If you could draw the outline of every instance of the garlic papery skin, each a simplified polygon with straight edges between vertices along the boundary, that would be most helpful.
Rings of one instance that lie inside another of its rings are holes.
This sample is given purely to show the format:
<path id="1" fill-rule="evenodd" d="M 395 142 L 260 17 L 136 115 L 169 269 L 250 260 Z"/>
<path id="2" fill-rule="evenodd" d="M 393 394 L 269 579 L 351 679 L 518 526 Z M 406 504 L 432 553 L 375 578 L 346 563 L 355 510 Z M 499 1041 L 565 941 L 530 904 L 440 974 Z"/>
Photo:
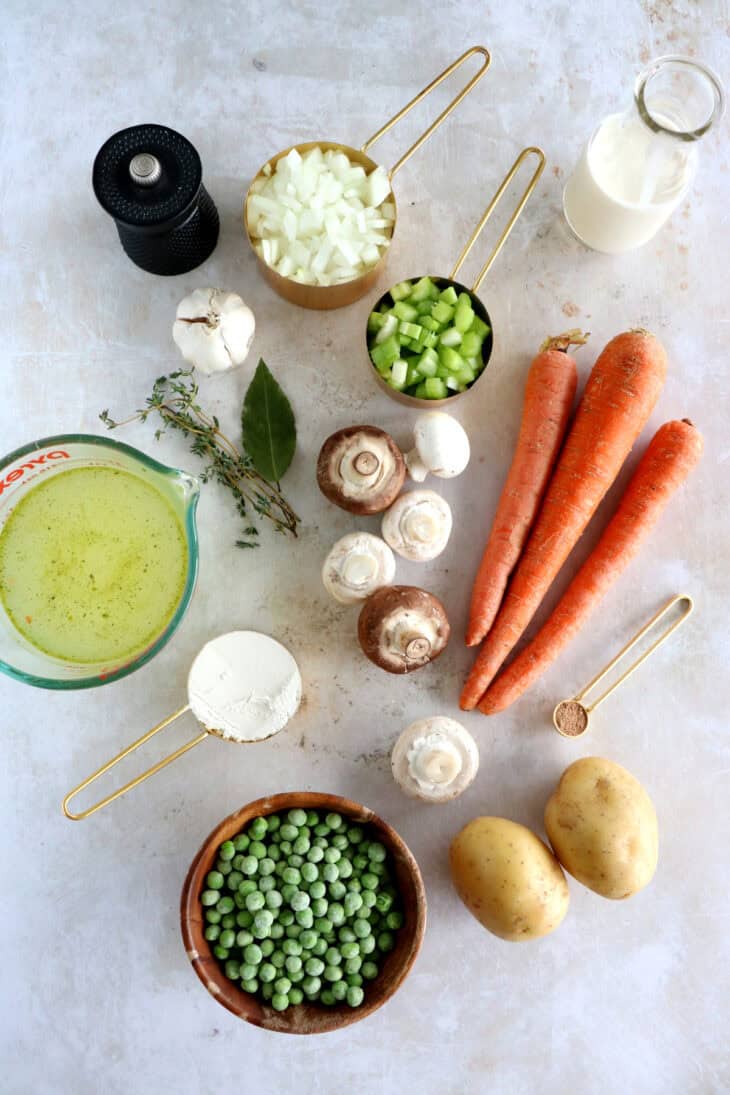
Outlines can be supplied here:
<path id="1" fill-rule="evenodd" d="M 465 470 L 470 458 L 470 445 L 468 436 L 460 423 L 446 413 L 437 411 L 427 411 L 418 416 L 414 425 L 414 448 L 404 456 L 410 477 L 415 481 L 422 482 L 429 472 L 441 478 L 451 478 L 459 475 Z"/>
<path id="2" fill-rule="evenodd" d="M 430 802 L 447 802 L 460 795 L 472 782 L 478 770 L 479 762 L 478 748 L 471 734 L 459 723 L 449 717 L 437 716 L 417 721 L 405 729 L 398 739 L 392 753 L 391 764 L 394 779 L 406 794 Z"/>
<path id="3" fill-rule="evenodd" d="M 428 490 L 415 490 L 401 495 L 385 513 L 382 522 L 382 535 L 387 544 L 398 554 L 413 561 L 428 561 L 439 556 L 448 543 L 452 527 L 452 513 L 448 504 L 438 493 Z"/>
<path id="4" fill-rule="evenodd" d="M 349 533 L 336 542 L 325 560 L 322 571 L 322 578 L 325 588 L 334 599 L 343 604 L 353 604 L 364 600 L 380 587 L 391 584 L 395 574 L 395 558 L 390 548 L 381 538 L 366 532 Z"/>
<path id="5" fill-rule="evenodd" d="M 255 332 L 255 322 L 253 313 L 238 294 L 221 289 L 207 288 L 194 290 L 178 304 L 172 335 L 175 342 L 187 362 L 206 375 L 227 371 L 242 364 L 248 355 Z"/>

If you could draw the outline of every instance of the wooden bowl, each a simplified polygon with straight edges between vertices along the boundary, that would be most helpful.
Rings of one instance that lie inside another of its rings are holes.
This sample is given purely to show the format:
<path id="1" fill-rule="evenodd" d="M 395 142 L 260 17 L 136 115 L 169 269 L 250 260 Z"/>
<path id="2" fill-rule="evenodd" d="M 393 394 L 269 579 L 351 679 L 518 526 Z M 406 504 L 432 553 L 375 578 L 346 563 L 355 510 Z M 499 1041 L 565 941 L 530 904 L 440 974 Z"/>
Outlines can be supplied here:
<path id="1" fill-rule="evenodd" d="M 181 929 L 186 952 L 198 977 L 216 1000 L 240 1018 L 264 1029 L 292 1034 L 315 1034 L 339 1029 L 361 1020 L 382 1006 L 396 991 L 408 975 L 421 946 L 426 926 L 426 895 L 418 864 L 400 836 L 384 821 L 367 808 L 341 796 L 312 792 L 288 792 L 256 800 L 226 818 L 208 836 L 190 866 L 181 894 Z M 356 823 L 367 825 L 387 849 L 394 872 L 404 914 L 404 924 L 397 933 L 395 947 L 383 960 L 377 977 L 365 987 L 365 1000 L 361 1006 L 353 1009 L 343 1001 L 330 1006 L 303 1003 L 278 1012 L 254 995 L 247 993 L 227 978 L 204 936 L 206 924 L 199 896 L 205 886 L 206 875 L 213 867 L 220 843 L 237 835 L 255 817 L 298 808 L 340 813 Z"/>

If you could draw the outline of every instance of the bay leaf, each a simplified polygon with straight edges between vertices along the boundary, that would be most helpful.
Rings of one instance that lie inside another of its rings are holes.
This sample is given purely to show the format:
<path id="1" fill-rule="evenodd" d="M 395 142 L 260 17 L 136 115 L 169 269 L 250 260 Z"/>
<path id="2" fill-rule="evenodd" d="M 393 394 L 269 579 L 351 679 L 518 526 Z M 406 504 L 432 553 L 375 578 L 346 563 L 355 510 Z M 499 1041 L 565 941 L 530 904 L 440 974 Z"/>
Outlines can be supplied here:
<path id="1" fill-rule="evenodd" d="M 258 472 L 269 482 L 278 484 L 292 461 L 296 446 L 296 425 L 295 418 L 289 399 L 261 358 L 244 399 L 242 413 L 242 434 L 243 446 Z"/>

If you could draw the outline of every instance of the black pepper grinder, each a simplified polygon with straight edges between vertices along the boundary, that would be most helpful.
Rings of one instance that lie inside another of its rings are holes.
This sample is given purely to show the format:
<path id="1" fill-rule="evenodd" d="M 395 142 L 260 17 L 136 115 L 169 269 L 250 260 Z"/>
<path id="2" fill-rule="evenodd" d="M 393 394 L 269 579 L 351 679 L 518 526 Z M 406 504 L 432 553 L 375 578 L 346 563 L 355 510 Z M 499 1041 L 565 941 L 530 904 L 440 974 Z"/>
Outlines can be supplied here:
<path id="1" fill-rule="evenodd" d="M 201 264 L 215 248 L 219 232 L 219 217 L 214 203 L 202 183 L 202 164 L 196 149 L 184 136 L 162 125 L 146 124 L 121 130 L 107 140 L 95 158 L 92 177 L 94 192 L 100 204 L 114 219 L 123 248 L 135 264 L 148 272 L 164 275 L 175 275 L 189 271 Z"/>

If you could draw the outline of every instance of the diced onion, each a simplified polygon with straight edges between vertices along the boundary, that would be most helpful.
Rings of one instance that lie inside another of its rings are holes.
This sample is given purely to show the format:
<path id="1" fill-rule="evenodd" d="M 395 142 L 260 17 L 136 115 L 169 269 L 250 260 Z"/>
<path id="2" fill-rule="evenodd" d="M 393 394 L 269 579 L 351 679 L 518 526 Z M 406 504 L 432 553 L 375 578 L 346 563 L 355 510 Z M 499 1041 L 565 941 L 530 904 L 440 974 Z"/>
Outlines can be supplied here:
<path id="1" fill-rule="evenodd" d="M 266 264 L 283 276 L 306 284 L 331 285 L 353 280 L 377 264 L 390 241 L 395 217 L 389 178 L 384 168 L 378 167 L 368 175 L 361 165 L 352 163 L 345 153 L 316 147 L 301 156 L 295 148 L 278 161 L 274 170 L 267 164 L 262 174 L 252 185 L 247 204 L 248 227 L 257 252 Z"/>

